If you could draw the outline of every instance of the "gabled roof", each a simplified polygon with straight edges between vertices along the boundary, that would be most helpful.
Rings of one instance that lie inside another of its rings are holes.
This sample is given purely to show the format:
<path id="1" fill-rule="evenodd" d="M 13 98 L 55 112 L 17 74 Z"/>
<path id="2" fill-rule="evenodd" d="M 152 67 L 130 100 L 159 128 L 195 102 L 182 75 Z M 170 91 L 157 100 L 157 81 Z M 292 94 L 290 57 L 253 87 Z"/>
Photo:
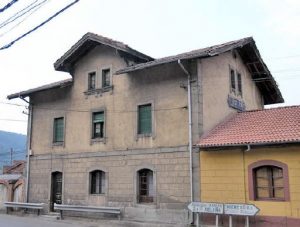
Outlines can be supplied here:
<path id="1" fill-rule="evenodd" d="M 251 74 L 253 79 L 256 83 L 264 98 L 264 104 L 284 103 L 284 101 L 276 82 L 261 57 L 258 50 L 252 37 L 248 37 L 241 39 L 237 40 L 196 50 L 176 55 L 153 60 L 148 62 L 134 65 L 117 71 L 116 74 L 120 74 L 132 72 L 139 70 L 141 70 L 160 65 L 175 62 L 179 60 L 187 60 L 197 58 L 206 58 L 214 56 L 233 50 L 237 50 L 243 61 L 249 70 Z"/>
<path id="2" fill-rule="evenodd" d="M 87 33 L 75 44 L 60 58 L 54 63 L 54 67 L 57 71 L 61 71 L 70 72 L 73 64 L 79 59 L 86 54 L 97 45 L 103 45 L 111 47 L 128 54 L 136 58 L 141 62 L 145 62 L 153 60 L 153 58 L 142 53 L 136 50 L 121 42 L 110 39 L 93 33 Z"/>
<path id="3" fill-rule="evenodd" d="M 283 107 L 268 109 L 243 112 L 234 114 L 234 115 L 217 126 L 213 130 L 202 136 L 197 144 L 201 148 L 210 148 L 245 145 L 249 144 L 252 145 L 274 144 L 295 143 L 300 143 L 300 106 L 292 106 L 288 107 Z"/>
<path id="4" fill-rule="evenodd" d="M 51 89 L 57 88 L 61 88 L 69 86 L 72 84 L 73 80 L 72 78 L 64 80 L 63 80 L 56 82 L 45 85 L 31 89 L 27 90 L 12 94 L 7 96 L 8 99 L 20 98 L 24 98 L 34 93 Z"/>

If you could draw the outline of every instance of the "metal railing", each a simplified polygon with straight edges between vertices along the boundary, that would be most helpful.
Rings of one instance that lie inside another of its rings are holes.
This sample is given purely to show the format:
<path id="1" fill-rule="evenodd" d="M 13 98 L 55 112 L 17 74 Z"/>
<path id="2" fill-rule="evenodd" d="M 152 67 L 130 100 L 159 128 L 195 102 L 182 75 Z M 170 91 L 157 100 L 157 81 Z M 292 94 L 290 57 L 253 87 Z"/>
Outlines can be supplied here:
<path id="1" fill-rule="evenodd" d="M 54 210 L 58 210 L 60 213 L 60 218 L 63 219 L 63 211 L 72 211 L 83 212 L 100 213 L 113 214 L 117 214 L 119 218 L 120 221 L 121 217 L 121 208 L 115 207 L 106 207 L 88 206 L 74 205 L 56 204 L 55 202 L 54 206 Z"/>
<path id="2" fill-rule="evenodd" d="M 12 202 L 4 202 L 3 204 L 5 208 L 6 206 L 6 213 L 10 212 L 9 211 L 9 208 L 17 208 L 32 209 L 37 210 L 38 215 L 40 214 L 40 210 L 43 210 L 45 205 L 44 203 L 28 203 Z"/>

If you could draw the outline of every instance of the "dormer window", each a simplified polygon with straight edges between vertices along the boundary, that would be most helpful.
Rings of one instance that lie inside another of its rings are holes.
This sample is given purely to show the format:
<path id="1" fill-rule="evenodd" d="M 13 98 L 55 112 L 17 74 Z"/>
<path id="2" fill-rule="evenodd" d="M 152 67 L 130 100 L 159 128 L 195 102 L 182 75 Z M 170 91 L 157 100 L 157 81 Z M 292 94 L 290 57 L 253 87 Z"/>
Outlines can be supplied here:
<path id="1" fill-rule="evenodd" d="M 104 67 L 97 70 L 91 71 L 88 72 L 87 83 L 87 90 L 85 91 L 84 92 L 85 95 L 97 95 L 102 94 L 105 92 L 111 91 L 113 89 L 112 80 L 111 70 L 111 66 L 104 66 Z"/>
<path id="2" fill-rule="evenodd" d="M 92 90 L 96 89 L 96 72 L 90 72 L 88 75 L 88 90 Z"/>
<path id="3" fill-rule="evenodd" d="M 109 87 L 111 86 L 110 79 L 111 81 L 110 77 L 111 79 L 110 73 L 110 69 L 103 69 L 102 72 L 102 86 L 103 88 L 108 87 Z"/>

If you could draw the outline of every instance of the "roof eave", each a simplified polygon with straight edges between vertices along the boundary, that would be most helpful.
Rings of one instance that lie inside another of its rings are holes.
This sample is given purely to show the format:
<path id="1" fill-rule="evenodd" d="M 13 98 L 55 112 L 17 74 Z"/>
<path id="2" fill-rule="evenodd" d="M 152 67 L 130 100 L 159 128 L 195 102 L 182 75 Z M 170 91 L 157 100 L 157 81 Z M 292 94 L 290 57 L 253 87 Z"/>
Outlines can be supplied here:
<path id="1" fill-rule="evenodd" d="M 121 46 L 119 42 L 117 41 L 113 41 L 117 44 L 110 43 L 109 41 L 105 41 L 105 38 L 92 33 L 87 33 L 76 43 L 60 58 L 54 63 L 54 66 L 55 70 L 60 71 L 69 72 L 70 70 L 69 66 L 66 66 L 65 63 L 70 57 L 75 54 L 77 50 L 78 50 L 82 47 L 88 42 L 94 42 L 94 48 L 96 45 L 100 45 L 102 44 L 116 49 L 127 53 L 135 57 L 145 61 L 145 62 L 154 60 L 155 59 L 138 51 L 133 49 L 126 45 L 125 48 Z"/>
<path id="2" fill-rule="evenodd" d="M 298 140 L 288 141 L 284 141 L 266 142 L 256 142 L 258 143 L 249 142 L 232 144 L 214 145 L 206 145 L 196 144 L 195 146 L 201 149 L 220 149 L 224 148 L 237 147 L 252 146 L 266 146 L 277 145 L 292 144 L 296 144 L 300 143 L 300 139 Z"/>
<path id="3" fill-rule="evenodd" d="M 71 85 L 73 81 L 72 79 L 67 79 L 65 80 L 53 83 L 39 87 L 31 89 L 28 90 L 15 93 L 12 94 L 7 96 L 8 101 L 9 100 L 17 98 L 25 98 L 33 94 L 34 93 L 48 90 L 57 88 L 61 88 L 66 87 Z"/>

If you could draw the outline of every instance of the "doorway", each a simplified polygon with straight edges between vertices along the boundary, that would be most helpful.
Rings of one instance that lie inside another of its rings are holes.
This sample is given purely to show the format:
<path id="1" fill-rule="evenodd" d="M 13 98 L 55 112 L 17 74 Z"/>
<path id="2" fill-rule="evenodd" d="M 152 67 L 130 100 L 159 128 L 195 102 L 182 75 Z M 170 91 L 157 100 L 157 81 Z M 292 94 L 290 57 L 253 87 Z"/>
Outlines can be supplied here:
<path id="1" fill-rule="evenodd" d="M 51 178 L 51 192 L 50 207 L 50 211 L 54 211 L 54 203 L 58 204 L 62 204 L 62 173 L 60 172 L 53 172 Z"/>
<path id="2" fill-rule="evenodd" d="M 153 203 L 153 171 L 152 171 L 148 169 L 143 169 L 139 171 L 138 172 L 138 183 L 139 181 L 138 188 L 138 202 L 141 203 Z"/>

